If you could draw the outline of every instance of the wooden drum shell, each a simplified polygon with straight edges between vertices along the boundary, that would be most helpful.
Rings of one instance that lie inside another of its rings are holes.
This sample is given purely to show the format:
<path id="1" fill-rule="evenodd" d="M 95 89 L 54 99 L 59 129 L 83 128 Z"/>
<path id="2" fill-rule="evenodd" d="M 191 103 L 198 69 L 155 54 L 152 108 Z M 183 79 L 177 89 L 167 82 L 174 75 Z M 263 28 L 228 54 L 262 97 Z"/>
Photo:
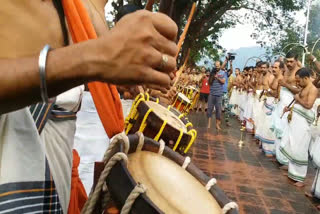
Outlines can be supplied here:
<path id="1" fill-rule="evenodd" d="M 109 175 L 106 180 L 107 185 L 110 192 L 111 197 L 115 203 L 118 208 L 121 209 L 129 195 L 134 188 L 137 184 L 132 177 L 126 166 L 123 161 L 120 161 L 112 168 Z M 156 214 L 163 213 L 145 194 L 141 194 L 136 200 L 132 207 L 131 212 L 133 214 L 138 214 L 142 213 L 151 214 Z M 192 163 L 190 163 L 186 169 L 189 173 L 205 186 L 210 179 L 209 177 Z M 221 207 L 223 207 L 231 201 L 220 188 L 215 184 L 209 191 Z M 179 165 L 183 165 L 185 158 L 167 147 L 164 148 L 163 156 L 173 161 Z M 159 149 L 159 143 L 149 138 L 145 137 L 145 142 L 142 150 L 157 153 Z M 136 151 L 139 140 L 138 135 L 129 135 L 130 146 L 129 153 L 133 153 Z M 94 186 L 95 186 L 104 167 L 104 163 L 96 163 L 95 168 L 94 182 Z M 119 144 L 113 151 L 114 154 L 118 152 L 123 152 L 123 146 Z M 228 214 L 238 214 L 238 210 L 233 209 L 228 212 Z"/>
<path id="2" fill-rule="evenodd" d="M 146 123 L 147 125 L 143 133 L 146 136 L 153 139 L 155 138 L 162 126 L 164 121 L 167 118 L 160 118 L 156 113 L 152 111 L 147 118 Z M 161 135 L 160 139 L 162 139 L 166 144 L 168 146 L 172 149 L 180 135 L 180 130 L 179 130 L 167 123 Z M 150 108 L 149 107 L 145 102 L 141 102 L 137 108 L 139 114 L 137 119 L 133 125 L 132 129 L 130 130 L 128 134 L 133 134 L 140 130 L 139 129 L 141 125 L 146 114 Z M 186 146 L 187 148 L 187 146 L 191 139 L 191 136 L 184 132 L 181 140 L 177 149 L 177 151 L 183 151 Z M 188 130 L 192 129 L 188 127 L 187 130 Z M 170 142 L 174 142 L 172 143 L 170 145 Z M 168 111 L 170 110 L 165 109 Z"/>

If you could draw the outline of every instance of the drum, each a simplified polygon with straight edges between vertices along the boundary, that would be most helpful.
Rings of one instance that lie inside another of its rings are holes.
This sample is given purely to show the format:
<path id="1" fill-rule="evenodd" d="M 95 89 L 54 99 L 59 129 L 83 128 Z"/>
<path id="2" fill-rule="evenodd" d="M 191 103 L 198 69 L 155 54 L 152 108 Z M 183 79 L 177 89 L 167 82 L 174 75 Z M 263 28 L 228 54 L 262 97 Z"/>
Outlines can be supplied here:
<path id="1" fill-rule="evenodd" d="M 96 163 L 95 168 L 95 187 L 94 191 L 90 196 L 84 208 L 82 213 L 91 213 L 94 209 L 98 214 L 105 209 L 111 198 L 121 213 L 143 214 L 157 214 L 161 213 L 176 214 L 219 214 L 223 213 L 234 214 L 238 213 L 238 207 L 235 203 L 230 201 L 224 193 L 217 185 L 215 179 L 211 179 L 192 163 L 189 157 L 184 157 L 164 146 L 164 143 L 159 143 L 138 133 L 127 137 L 123 134 L 116 136 L 110 146 L 102 163 Z"/>
<path id="2" fill-rule="evenodd" d="M 181 93 L 178 93 L 174 102 L 172 106 L 174 107 L 179 111 L 183 113 L 186 112 L 188 112 L 191 105 L 191 103 L 188 97 Z"/>
<path id="3" fill-rule="evenodd" d="M 155 102 L 149 101 L 142 101 L 137 103 L 129 119 L 127 119 L 128 123 L 126 129 L 126 134 L 132 134 L 138 132 L 136 131 L 142 132 L 146 136 L 152 138 L 158 142 L 161 138 L 171 148 L 176 151 L 182 154 L 186 154 L 196 139 L 197 133 L 195 129 L 192 129 L 192 124 L 190 123 L 185 124 L 180 118 L 163 106 Z"/>

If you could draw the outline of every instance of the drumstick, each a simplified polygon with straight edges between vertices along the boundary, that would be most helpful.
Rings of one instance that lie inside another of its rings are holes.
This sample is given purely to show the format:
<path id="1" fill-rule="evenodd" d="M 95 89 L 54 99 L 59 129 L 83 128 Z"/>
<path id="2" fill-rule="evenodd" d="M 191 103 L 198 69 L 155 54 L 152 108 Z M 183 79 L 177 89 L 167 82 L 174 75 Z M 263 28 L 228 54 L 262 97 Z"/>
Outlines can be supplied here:
<path id="1" fill-rule="evenodd" d="M 265 90 L 264 88 L 260 95 L 259 100 L 260 101 L 265 91 Z"/>
<path id="2" fill-rule="evenodd" d="M 295 99 L 293 99 L 289 105 L 288 104 L 287 108 L 290 108 L 295 101 Z M 282 115 L 280 118 L 282 119 L 285 113 L 284 111 Z"/>

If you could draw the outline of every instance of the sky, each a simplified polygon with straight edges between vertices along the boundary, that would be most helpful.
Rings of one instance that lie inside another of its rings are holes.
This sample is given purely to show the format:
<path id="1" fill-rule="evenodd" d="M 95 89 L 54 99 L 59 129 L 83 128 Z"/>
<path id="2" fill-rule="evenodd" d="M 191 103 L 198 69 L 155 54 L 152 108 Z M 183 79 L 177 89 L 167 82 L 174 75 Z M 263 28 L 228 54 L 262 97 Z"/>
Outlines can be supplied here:
<path id="1" fill-rule="evenodd" d="M 249 36 L 253 33 L 254 29 L 254 28 L 252 24 L 238 24 L 233 28 L 232 28 L 225 30 L 219 40 L 219 44 L 227 50 L 233 49 L 237 49 L 242 47 L 246 47 L 259 46 L 256 44 L 256 40 L 253 39 Z M 299 11 L 296 15 L 296 20 L 298 24 L 304 25 L 306 21 L 306 18 L 303 10 Z"/>

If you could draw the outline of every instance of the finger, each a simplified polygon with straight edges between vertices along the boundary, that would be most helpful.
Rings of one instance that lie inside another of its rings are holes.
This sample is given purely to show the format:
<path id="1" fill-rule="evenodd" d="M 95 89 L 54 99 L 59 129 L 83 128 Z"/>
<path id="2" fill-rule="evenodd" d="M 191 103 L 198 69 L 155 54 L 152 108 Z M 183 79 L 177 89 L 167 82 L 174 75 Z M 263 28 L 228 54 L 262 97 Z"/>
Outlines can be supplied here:
<path id="1" fill-rule="evenodd" d="M 154 48 L 154 52 L 152 53 L 155 57 L 153 59 L 149 59 L 151 64 L 148 64 L 153 68 L 166 73 L 169 73 L 174 71 L 176 67 L 176 61 L 174 57 L 163 54 L 155 49 Z M 156 57 L 155 55 L 157 55 Z"/>
<path id="2" fill-rule="evenodd" d="M 148 88 L 155 90 L 161 91 L 161 92 L 165 94 L 169 91 L 167 89 L 158 85 L 154 84 L 148 84 Z"/>
<path id="3" fill-rule="evenodd" d="M 168 39 L 175 42 L 177 37 L 178 28 L 176 24 L 171 18 L 164 14 L 160 13 L 154 13 L 152 16 L 152 22 L 156 30 L 162 35 Z"/>
<path id="4" fill-rule="evenodd" d="M 154 41 L 153 39 L 153 43 L 152 46 L 156 48 L 156 49 L 162 53 L 167 54 L 167 55 L 175 57 L 178 51 L 178 48 L 176 43 L 172 41 L 171 41 L 159 33 L 157 32 L 155 32 L 156 37 Z"/>
<path id="5" fill-rule="evenodd" d="M 143 66 L 139 68 L 139 75 L 135 75 L 134 77 L 138 84 L 143 84 L 152 85 L 152 84 L 169 89 L 170 82 L 170 78 L 169 75 L 162 72 L 160 72 L 149 67 Z"/>
<path id="6" fill-rule="evenodd" d="M 172 79 L 170 80 L 174 80 L 175 76 L 174 72 L 170 72 L 169 75 L 169 77 Z"/>

